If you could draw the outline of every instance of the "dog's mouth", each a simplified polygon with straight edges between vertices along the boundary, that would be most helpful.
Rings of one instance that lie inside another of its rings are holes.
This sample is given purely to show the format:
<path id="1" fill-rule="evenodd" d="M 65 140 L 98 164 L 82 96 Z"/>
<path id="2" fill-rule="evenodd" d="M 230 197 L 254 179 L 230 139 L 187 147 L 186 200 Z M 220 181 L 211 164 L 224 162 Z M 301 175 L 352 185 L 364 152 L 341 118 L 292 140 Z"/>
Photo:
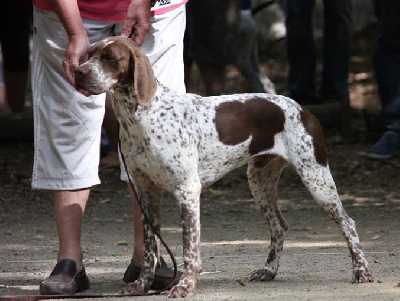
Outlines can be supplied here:
<path id="1" fill-rule="evenodd" d="M 75 89 L 82 94 L 87 97 L 91 95 L 93 95 L 93 93 L 92 93 L 87 90 L 83 88 L 78 85 L 77 86 L 76 84 Z"/>
<path id="2" fill-rule="evenodd" d="M 92 91 L 89 91 L 80 85 L 79 84 L 75 84 L 75 89 L 80 93 L 86 96 L 86 97 L 88 96 L 96 94 L 91 92 Z M 98 94 L 100 94 L 99 92 Z"/>
<path id="3" fill-rule="evenodd" d="M 104 93 L 105 91 L 93 85 L 89 84 L 84 81 L 83 82 L 79 81 L 78 80 L 75 84 L 75 89 L 82 94 L 86 96 L 94 95 L 98 95 Z"/>
<path id="4" fill-rule="evenodd" d="M 103 93 L 105 92 L 103 88 L 98 84 L 96 79 L 83 72 L 79 72 L 79 69 L 76 69 L 75 74 L 75 84 L 74 86 L 77 91 L 86 96 L 94 95 L 98 95 Z"/>
<path id="5" fill-rule="evenodd" d="M 110 90 L 112 87 L 111 83 L 101 84 L 99 84 L 97 80 L 92 78 L 77 78 L 75 82 L 75 89 L 85 96 L 94 95 L 98 95 L 106 92 Z"/>

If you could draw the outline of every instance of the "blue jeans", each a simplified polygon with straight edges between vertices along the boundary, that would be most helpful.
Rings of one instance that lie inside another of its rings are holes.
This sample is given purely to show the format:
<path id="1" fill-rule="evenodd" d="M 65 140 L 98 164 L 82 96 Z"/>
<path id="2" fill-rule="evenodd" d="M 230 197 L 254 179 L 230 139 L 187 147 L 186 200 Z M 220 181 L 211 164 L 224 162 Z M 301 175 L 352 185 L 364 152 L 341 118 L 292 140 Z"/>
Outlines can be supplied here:
<path id="1" fill-rule="evenodd" d="M 378 23 L 377 24 L 376 50 L 374 56 L 374 65 L 381 103 L 382 104 L 381 117 L 382 124 L 385 130 L 395 130 L 400 132 L 400 1 L 396 0 L 374 0 L 375 7 L 375 11 Z"/>
<path id="2" fill-rule="evenodd" d="M 319 92 L 322 98 L 342 99 L 342 97 L 348 97 L 348 78 L 349 68 L 352 27 L 352 21 L 351 17 L 352 11 L 350 0 L 323 0 L 324 9 L 323 48 L 323 62 L 322 80 Z M 287 38 L 287 51 L 289 66 L 289 71 L 288 86 L 290 95 L 296 99 L 296 96 L 305 97 L 314 97 L 316 91 L 315 90 L 316 53 L 315 49 L 313 31 L 313 14 L 314 0 L 286 0 L 285 10 L 286 14 Z"/>

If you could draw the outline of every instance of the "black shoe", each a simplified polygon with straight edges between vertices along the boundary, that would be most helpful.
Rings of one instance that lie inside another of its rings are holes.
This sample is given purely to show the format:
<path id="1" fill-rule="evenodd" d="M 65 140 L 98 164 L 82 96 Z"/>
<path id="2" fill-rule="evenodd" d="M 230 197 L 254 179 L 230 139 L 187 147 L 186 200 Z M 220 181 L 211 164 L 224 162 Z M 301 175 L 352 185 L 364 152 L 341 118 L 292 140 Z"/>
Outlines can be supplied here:
<path id="1" fill-rule="evenodd" d="M 90 284 L 84 268 L 81 271 L 77 272 L 76 264 L 74 260 L 68 259 L 64 259 L 57 263 L 49 277 L 45 280 L 41 282 L 40 287 L 40 295 L 65 295 L 74 294 L 78 292 L 83 291 L 89 288 Z"/>
<path id="2" fill-rule="evenodd" d="M 160 262 L 157 266 L 155 272 L 155 277 L 153 283 L 150 288 L 154 290 L 162 290 L 168 287 L 169 284 L 173 282 L 172 286 L 178 283 L 180 278 L 183 273 L 177 270 L 177 276 L 174 282 L 174 272 L 165 262 L 161 256 L 160 258 Z M 130 264 L 125 271 L 123 281 L 127 283 L 133 282 L 138 279 L 141 271 L 141 267 L 137 266 L 132 259 Z"/>

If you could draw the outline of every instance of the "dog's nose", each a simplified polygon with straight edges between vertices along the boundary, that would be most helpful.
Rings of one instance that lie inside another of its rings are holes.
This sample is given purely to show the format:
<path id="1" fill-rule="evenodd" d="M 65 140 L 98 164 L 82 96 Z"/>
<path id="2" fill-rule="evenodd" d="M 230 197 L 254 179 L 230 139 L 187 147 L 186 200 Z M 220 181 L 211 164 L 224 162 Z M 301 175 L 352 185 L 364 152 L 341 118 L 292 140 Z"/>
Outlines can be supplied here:
<path id="1" fill-rule="evenodd" d="M 87 68 L 78 68 L 76 69 L 75 70 L 75 78 L 78 79 L 86 77 L 89 73 L 90 75 L 90 70 Z"/>

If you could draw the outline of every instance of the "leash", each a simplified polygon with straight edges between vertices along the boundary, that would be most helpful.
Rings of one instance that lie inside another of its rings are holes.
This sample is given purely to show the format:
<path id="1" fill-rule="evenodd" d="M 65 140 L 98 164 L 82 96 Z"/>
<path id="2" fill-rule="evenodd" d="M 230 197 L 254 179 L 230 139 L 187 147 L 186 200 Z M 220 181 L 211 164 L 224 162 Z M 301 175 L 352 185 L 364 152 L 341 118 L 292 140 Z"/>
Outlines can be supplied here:
<path id="1" fill-rule="evenodd" d="M 148 217 L 143 209 L 142 203 L 140 201 L 133 182 L 131 177 L 128 172 L 127 165 L 125 159 L 125 157 L 122 151 L 121 145 L 121 141 L 119 138 L 118 145 L 121 155 L 123 165 L 128 176 L 129 183 L 132 190 L 135 196 L 141 210 L 142 214 L 144 218 L 144 222 L 149 225 L 155 236 L 159 239 L 161 243 L 164 247 L 169 255 L 173 264 L 174 275 L 173 280 L 167 287 L 162 290 L 160 290 L 158 294 L 159 294 L 170 289 L 173 285 L 176 280 L 177 276 L 177 271 L 178 271 L 175 257 L 171 250 L 165 241 L 161 236 L 159 232 L 157 232 L 153 225 L 150 221 Z"/>
<path id="2" fill-rule="evenodd" d="M 124 295 L 116 294 L 109 294 L 111 295 L 105 294 L 76 294 L 72 295 L 16 295 L 4 296 L 0 297 L 0 300 L 5 301 L 36 301 L 43 300 L 64 299 L 87 299 L 85 298 L 92 299 L 97 298 L 118 297 L 124 297 Z M 144 293 L 142 296 L 145 295 Z"/>
<path id="3" fill-rule="evenodd" d="M 36 301 L 43 300 L 66 299 L 78 299 L 111 298 L 116 298 L 138 296 L 150 296 L 159 295 L 164 292 L 170 289 L 174 284 L 176 280 L 177 276 L 177 265 L 175 257 L 163 238 L 161 236 L 156 230 L 146 214 L 140 201 L 133 182 L 131 177 L 128 172 L 127 165 L 121 147 L 121 141 L 119 140 L 118 144 L 120 151 L 123 165 L 128 175 L 129 184 L 135 196 L 141 210 L 142 214 L 144 218 L 144 222 L 148 224 L 156 237 L 159 239 L 161 243 L 165 248 L 169 255 L 173 264 L 174 274 L 173 281 L 164 289 L 149 293 L 135 294 L 128 294 L 124 295 L 120 294 L 81 294 L 59 295 L 20 295 L 0 296 L 0 301 Z"/>
<path id="4" fill-rule="evenodd" d="M 18 295 L 0 296 L 0 301 L 34 301 L 44 300 L 67 299 L 92 299 L 99 298 L 97 299 L 106 298 L 120 298 L 124 297 L 143 296 L 152 296 L 160 294 L 167 289 L 162 290 L 150 293 L 136 294 L 129 294 L 125 295 L 119 294 L 82 294 L 60 295 Z"/>
<path id="5" fill-rule="evenodd" d="M 18 295 L 0 296 L 0 301 L 35 301 L 44 300 L 67 299 L 79 299 L 112 298 L 132 297 L 135 296 L 150 296 L 159 295 L 163 292 L 169 289 L 172 284 L 176 280 L 174 279 L 168 287 L 164 289 L 149 293 L 133 294 L 126 294 L 124 295 L 119 293 L 113 294 L 75 294 L 53 295 Z"/>

